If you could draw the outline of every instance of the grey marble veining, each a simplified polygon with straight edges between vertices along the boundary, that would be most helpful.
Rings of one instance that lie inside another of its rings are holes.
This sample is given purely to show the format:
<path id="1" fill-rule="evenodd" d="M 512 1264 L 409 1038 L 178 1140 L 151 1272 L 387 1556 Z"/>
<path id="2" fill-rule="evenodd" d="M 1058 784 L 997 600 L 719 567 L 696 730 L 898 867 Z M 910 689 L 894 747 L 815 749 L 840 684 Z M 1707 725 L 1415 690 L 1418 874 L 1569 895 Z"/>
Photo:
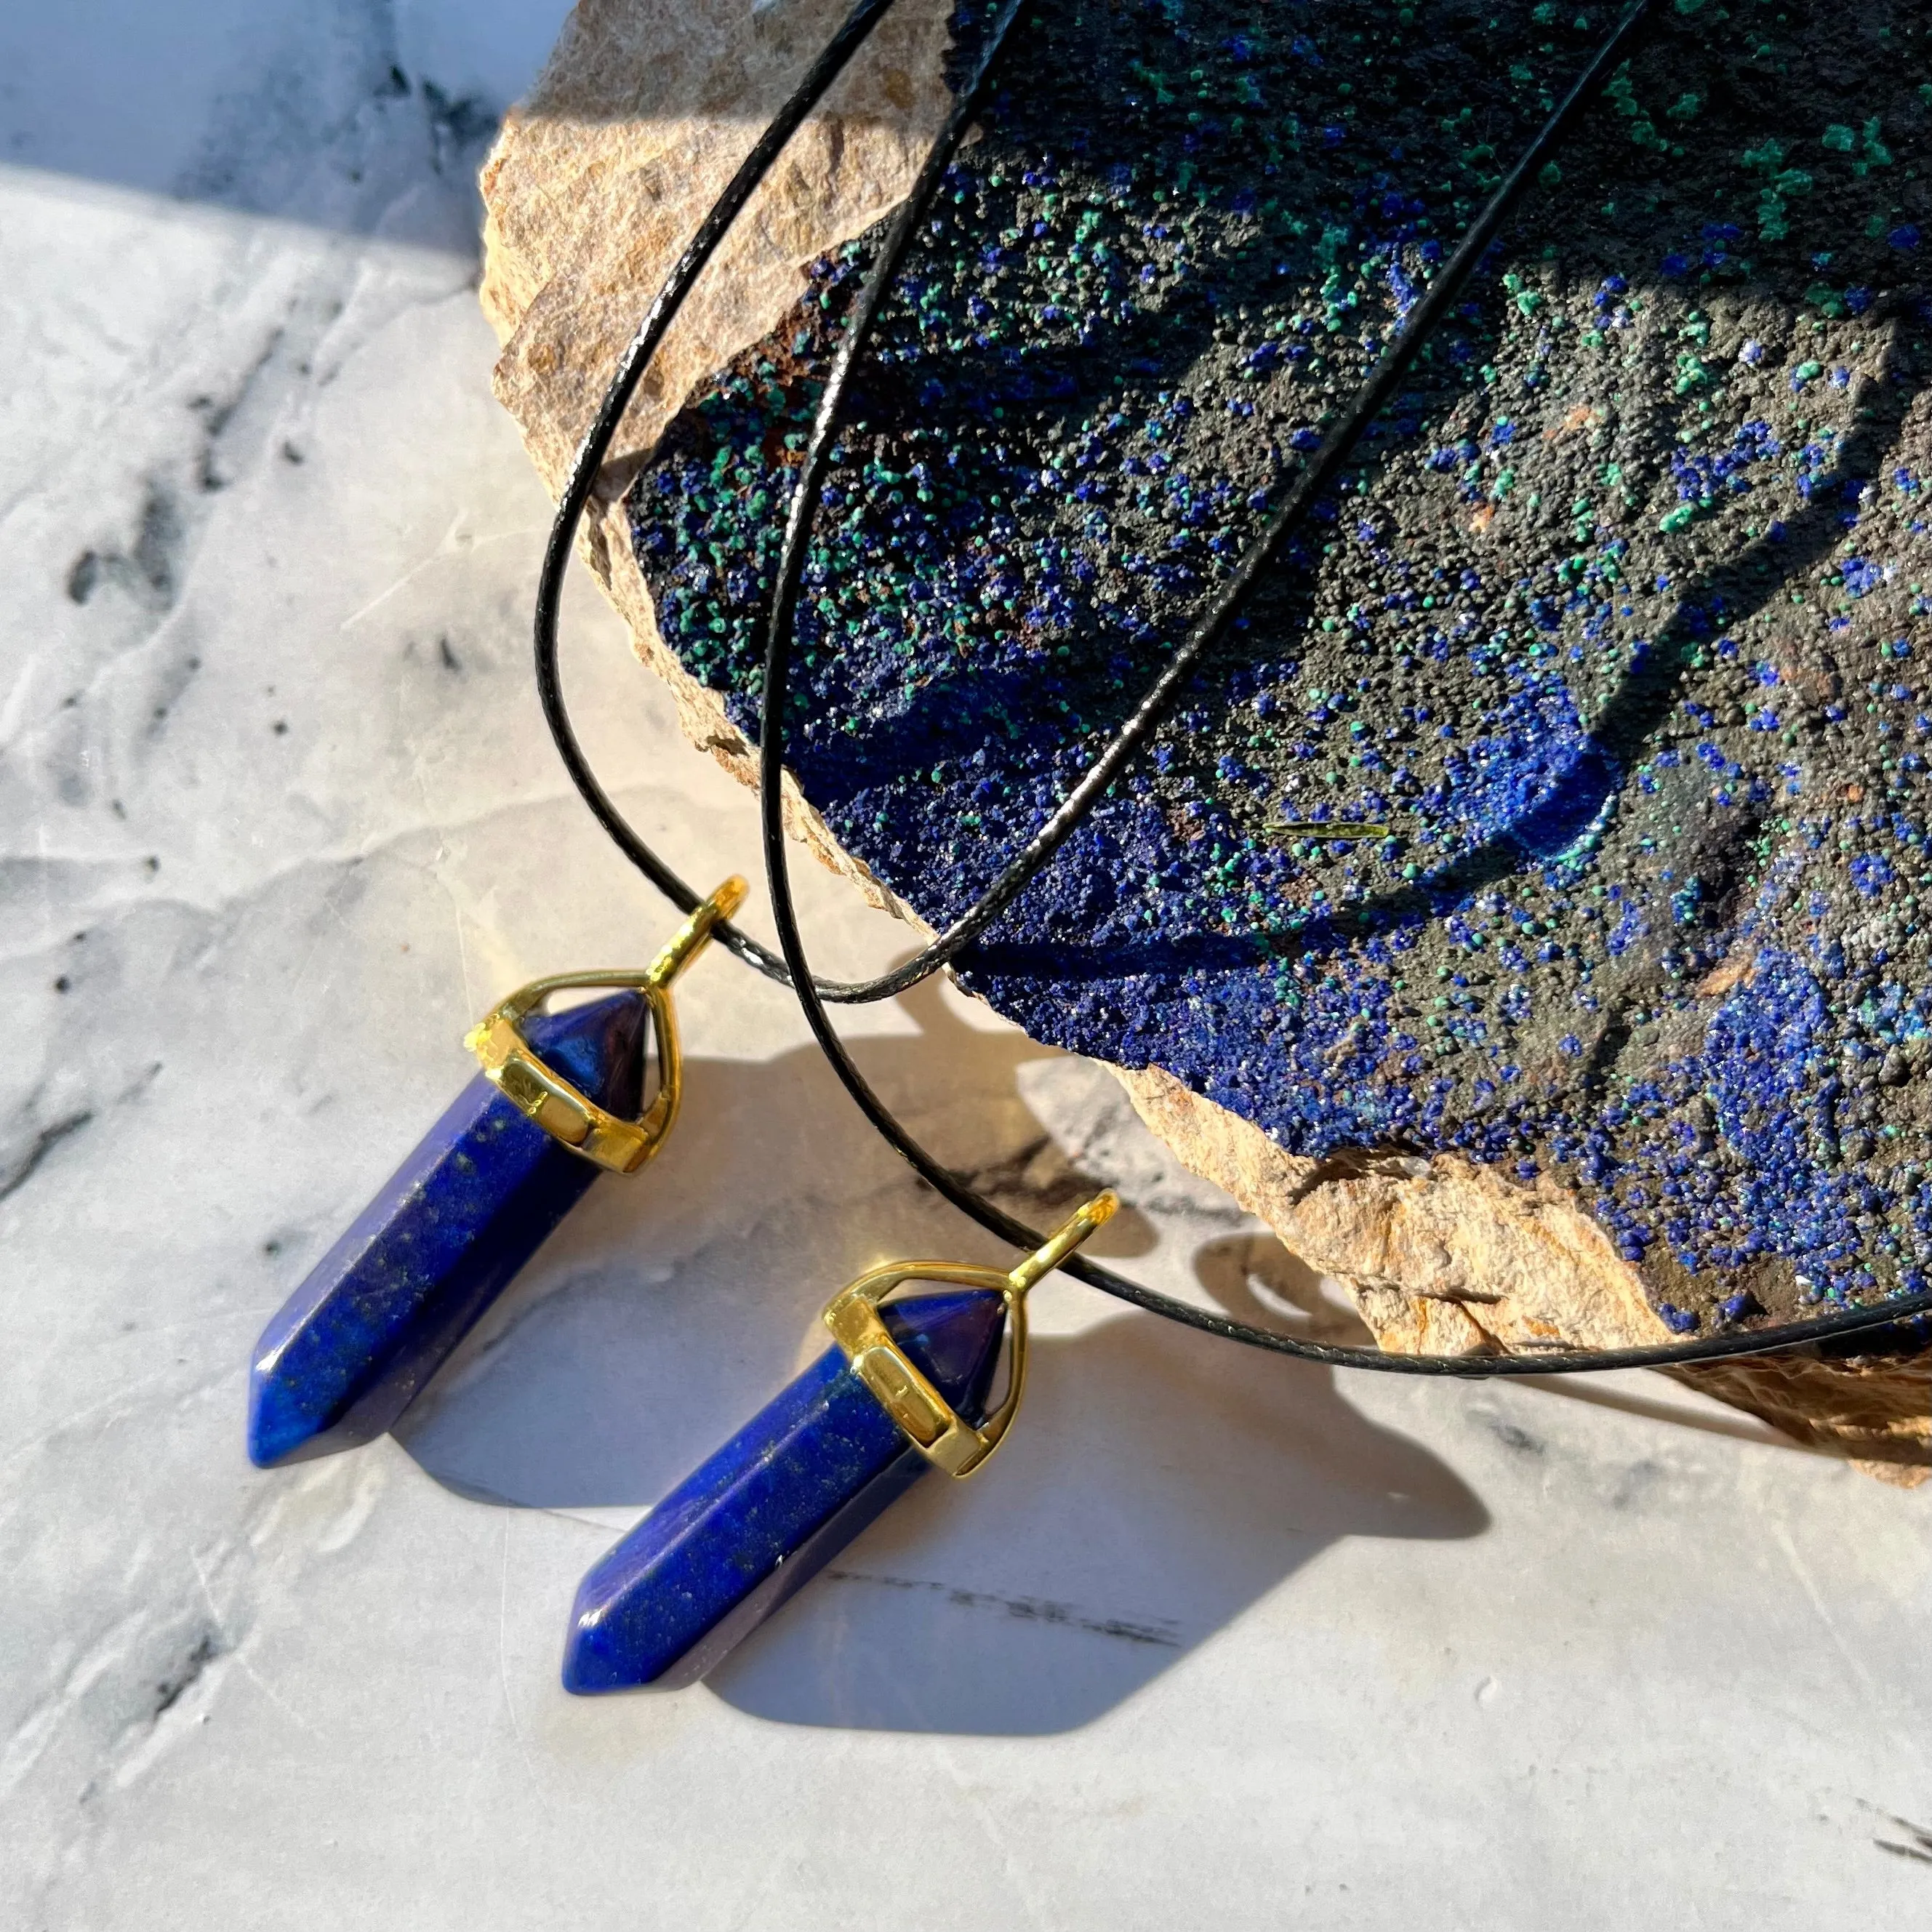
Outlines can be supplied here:
<path id="1" fill-rule="evenodd" d="M 529 692 L 525 613 L 547 506 L 486 385 L 493 345 L 475 305 L 472 170 L 488 124 L 555 31 L 556 7 L 103 5 L 0 21 L 0 983 L 13 1023 L 0 1100 L 0 1922 L 55 1932 L 242 1926 L 518 1928 L 572 1922 L 804 1932 L 918 1914 L 930 1925 L 1511 1928 L 1916 1924 L 1932 1900 L 1930 1491 L 1892 1490 L 1648 1378 L 1574 1388 L 1438 1388 L 1305 1372 L 1180 1334 L 1050 1283 L 1028 1410 L 999 1462 L 966 1489 L 925 1483 L 706 1685 L 670 1699 L 573 1702 L 556 1682 L 567 1606 L 587 1564 L 813 1352 L 812 1312 L 849 1273 L 892 1250 L 993 1256 L 869 1142 L 781 995 L 720 957 L 685 981 L 687 1113 L 661 1162 L 596 1191 L 389 1442 L 302 1468 L 255 1472 L 241 1445 L 248 1349 L 265 1318 L 468 1076 L 458 1037 L 491 998 L 536 972 L 646 956 L 670 923 L 566 796 Z M 1110 1082 L 932 989 L 852 1022 L 867 1072 L 946 1154 L 1040 1202 L 1082 1175 L 1119 1181 L 1130 1203 L 1108 1244 L 1162 1285 L 1227 1307 L 1346 1316 L 1140 1131 Z M 748 802 L 694 752 L 588 592 L 574 596 L 568 676 L 626 806 L 707 884 L 754 854 Z M 884 962 L 903 935 L 817 877 L 806 904 L 826 960 Z"/>

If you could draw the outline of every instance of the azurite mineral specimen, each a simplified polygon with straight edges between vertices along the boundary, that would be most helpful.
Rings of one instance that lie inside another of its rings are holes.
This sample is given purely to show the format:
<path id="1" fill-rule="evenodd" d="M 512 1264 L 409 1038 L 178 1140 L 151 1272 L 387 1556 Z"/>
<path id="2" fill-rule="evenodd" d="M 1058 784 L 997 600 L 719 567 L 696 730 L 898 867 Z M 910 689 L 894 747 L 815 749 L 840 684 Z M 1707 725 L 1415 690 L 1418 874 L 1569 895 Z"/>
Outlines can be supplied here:
<path id="1" fill-rule="evenodd" d="M 1564 153 L 1413 380 L 1140 774 L 1080 834 L 966 978 L 1035 1036 L 1129 1067 L 1156 1062 L 1300 1156 L 1364 1148 L 1460 1153 L 1525 1181 L 1548 1174 L 1590 1210 L 1679 1333 L 1925 1282 L 1932 1240 L 1932 984 L 1919 893 L 1932 883 L 1923 703 L 1929 434 L 1921 233 L 1932 234 L 1911 9 L 1682 6 Z M 1258 525 L 1264 505 L 1609 19 L 1601 9 L 1041 2 L 1021 28 L 985 137 L 958 164 L 860 380 L 811 566 L 788 760 L 838 841 L 934 926 L 957 914 L 1072 780 Z M 753 735 L 759 615 L 796 458 L 866 244 L 824 260 L 803 307 L 687 408 L 628 500 L 636 550 L 667 644 Z M 1284 824 L 1386 818 L 1396 836 L 1369 847 L 1282 831 Z"/>

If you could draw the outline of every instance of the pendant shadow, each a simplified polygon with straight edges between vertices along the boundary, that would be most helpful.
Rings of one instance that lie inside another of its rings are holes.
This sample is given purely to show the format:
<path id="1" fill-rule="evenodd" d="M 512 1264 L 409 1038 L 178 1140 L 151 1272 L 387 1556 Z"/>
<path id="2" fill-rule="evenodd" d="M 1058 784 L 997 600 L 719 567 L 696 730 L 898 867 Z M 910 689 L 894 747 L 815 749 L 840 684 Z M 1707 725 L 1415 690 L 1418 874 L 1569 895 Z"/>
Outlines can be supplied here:
<path id="1" fill-rule="evenodd" d="M 1089 1723 L 1150 1681 L 1343 1536 L 1472 1537 L 1488 1525 L 1482 1503 L 1434 1456 L 1360 1416 L 1324 1372 L 1238 1348 L 1136 1312 L 1036 1340 L 1024 1421 L 993 1465 L 967 1485 L 930 1474 L 711 1676 L 712 1690 L 746 1712 L 789 1724 L 992 1734 L 1041 1735 Z M 556 1510 L 637 1509 L 663 1496 L 823 1347 L 817 1312 L 843 1280 L 890 1253 L 998 1259 L 1000 1250 L 912 1180 L 859 1120 L 812 1048 L 761 1064 L 688 1060 L 686 1112 L 663 1156 L 630 1183 L 600 1182 L 396 1428 L 396 1437 L 428 1474 L 466 1497 Z M 1018 1090 L 1021 1069 L 1043 1061 L 1077 1079 L 1085 1070 L 1016 1034 L 966 1026 L 930 986 L 901 1002 L 920 1031 L 858 1042 L 865 1073 L 950 1159 L 1022 1210 L 1045 1221 L 1099 1184 L 1060 1155 Z M 1188 1262 L 1208 1294 L 1237 1312 L 1339 1337 L 1348 1324 L 1292 1257 L 1208 1216 Z M 1094 1242 L 1106 1255 L 1147 1254 L 1156 1231 L 1130 1209 Z M 1087 1291 L 1051 1282 L 1036 1294 L 1042 1328 L 1091 1309 Z M 1085 1157 L 1112 1173 L 1119 1156 L 1111 1148 Z"/>
<path id="2" fill-rule="evenodd" d="M 985 1473 L 966 1486 L 930 1476 L 713 1675 L 709 1688 L 747 1714 L 798 1725 L 1031 1736 L 1077 1728 L 1122 1702 L 1345 1536 L 1450 1539 L 1480 1534 L 1490 1520 L 1478 1498 L 1435 1456 L 1361 1417 L 1336 1391 L 1330 1371 L 1269 1360 L 1130 1315 L 1078 1336 L 1038 1344 L 1024 1424 Z"/>

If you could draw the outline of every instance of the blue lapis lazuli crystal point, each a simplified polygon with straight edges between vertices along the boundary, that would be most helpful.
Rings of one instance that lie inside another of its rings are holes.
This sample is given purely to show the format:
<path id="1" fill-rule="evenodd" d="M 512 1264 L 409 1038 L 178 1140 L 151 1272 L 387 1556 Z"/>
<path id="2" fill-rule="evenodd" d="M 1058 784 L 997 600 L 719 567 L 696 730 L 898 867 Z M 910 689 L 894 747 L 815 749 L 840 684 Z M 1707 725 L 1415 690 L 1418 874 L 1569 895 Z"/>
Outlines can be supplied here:
<path id="1" fill-rule="evenodd" d="M 669 1690 L 698 1680 L 908 1488 L 928 1467 L 836 1346 L 820 1358 L 606 1555 L 585 1577 L 577 1594 L 562 1675 L 567 1690 L 587 1695 L 646 1686 Z M 1003 1339 L 1004 1302 L 996 1292 L 970 1290 L 889 1302 L 880 1312 L 893 1336 L 964 1420 L 982 1420 Z"/>
<path id="2" fill-rule="evenodd" d="M 247 1445 L 253 1462 L 264 1467 L 337 1451 L 369 1441 L 386 1431 L 596 1178 L 600 1169 L 551 1137 L 478 1075 L 269 1323 L 258 1342 L 250 1376 Z M 627 992 L 554 1015 L 532 1016 L 524 1030 L 537 1054 L 593 1100 L 621 1117 L 634 1116 L 640 1096 L 646 1007 L 638 995 Z"/>

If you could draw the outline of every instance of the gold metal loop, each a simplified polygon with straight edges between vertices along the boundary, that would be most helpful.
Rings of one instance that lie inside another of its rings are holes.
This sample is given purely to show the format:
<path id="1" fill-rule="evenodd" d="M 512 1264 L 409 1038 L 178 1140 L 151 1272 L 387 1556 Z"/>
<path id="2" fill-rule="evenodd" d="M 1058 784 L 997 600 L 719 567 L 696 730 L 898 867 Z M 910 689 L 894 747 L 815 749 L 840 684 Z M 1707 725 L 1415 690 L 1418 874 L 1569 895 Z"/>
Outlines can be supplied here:
<path id="1" fill-rule="evenodd" d="M 698 907 L 645 970 L 593 970 L 550 976 L 529 983 L 505 998 L 466 1035 L 464 1044 L 479 1060 L 484 1075 L 524 1114 L 565 1146 L 613 1172 L 632 1173 L 652 1157 L 675 1124 L 681 1100 L 681 1048 L 669 988 L 704 949 L 716 925 L 734 914 L 748 891 L 745 879 L 734 874 Z M 649 1009 L 658 1062 L 656 1092 L 638 1119 L 629 1121 L 606 1110 L 542 1060 L 523 1032 L 522 1021 L 558 992 L 593 988 L 628 989 L 640 993 Z"/>
<path id="2" fill-rule="evenodd" d="M 901 1261 L 870 1270 L 848 1286 L 826 1308 L 822 1318 L 857 1374 L 914 1448 L 947 1474 L 962 1479 L 983 1466 L 1002 1442 L 1018 1412 L 1024 1389 L 1029 1352 L 1025 1300 L 1028 1291 L 1118 1211 L 1118 1198 L 1109 1190 L 1086 1202 L 1040 1246 L 1006 1274 L 994 1269 L 934 1261 Z M 1006 1394 L 992 1414 L 977 1428 L 961 1417 L 905 1352 L 877 1312 L 880 1304 L 899 1285 L 914 1280 L 952 1284 L 998 1292 L 1005 1303 L 1012 1347 Z"/>

